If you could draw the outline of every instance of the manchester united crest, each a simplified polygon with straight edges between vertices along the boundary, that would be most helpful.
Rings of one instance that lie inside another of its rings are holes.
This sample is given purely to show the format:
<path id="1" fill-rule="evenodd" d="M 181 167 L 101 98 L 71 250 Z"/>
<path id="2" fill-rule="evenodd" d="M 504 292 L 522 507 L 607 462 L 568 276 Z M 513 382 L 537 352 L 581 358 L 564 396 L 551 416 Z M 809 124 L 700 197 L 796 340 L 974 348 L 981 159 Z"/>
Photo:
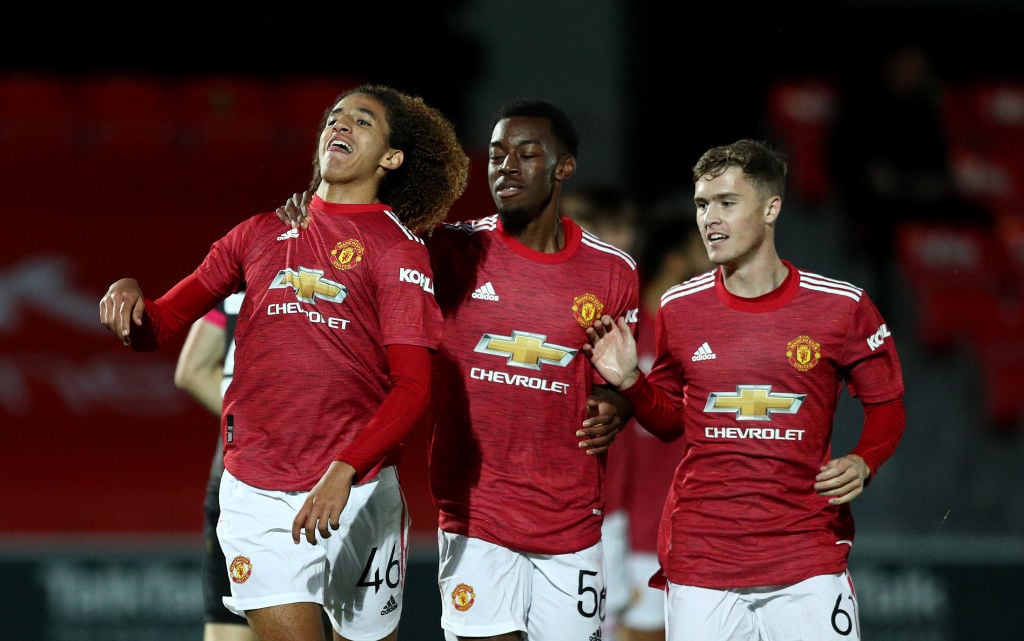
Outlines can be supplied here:
<path id="1" fill-rule="evenodd" d="M 457 610 L 462 611 L 468 610 L 475 603 L 475 594 L 472 587 L 463 583 L 459 583 L 451 593 L 452 603 Z"/>
<path id="2" fill-rule="evenodd" d="M 365 249 L 357 239 L 349 239 L 337 243 L 335 247 L 330 251 L 332 264 L 337 268 L 343 270 L 347 270 L 356 267 L 361 261 Z"/>
<path id="3" fill-rule="evenodd" d="M 808 371 L 817 365 L 821 357 L 821 344 L 805 335 L 802 335 L 787 343 L 786 356 L 789 362 L 793 367 L 802 372 Z"/>
<path id="4" fill-rule="evenodd" d="M 232 581 L 239 584 L 246 582 L 250 576 L 252 571 L 252 564 L 249 558 L 244 556 L 239 555 L 232 559 L 229 568 L 229 574 Z"/>
<path id="5" fill-rule="evenodd" d="M 581 327 L 585 329 L 591 327 L 596 319 L 600 318 L 604 310 L 604 305 L 596 296 L 590 293 L 587 293 L 574 298 L 572 309 L 574 316 Z"/>

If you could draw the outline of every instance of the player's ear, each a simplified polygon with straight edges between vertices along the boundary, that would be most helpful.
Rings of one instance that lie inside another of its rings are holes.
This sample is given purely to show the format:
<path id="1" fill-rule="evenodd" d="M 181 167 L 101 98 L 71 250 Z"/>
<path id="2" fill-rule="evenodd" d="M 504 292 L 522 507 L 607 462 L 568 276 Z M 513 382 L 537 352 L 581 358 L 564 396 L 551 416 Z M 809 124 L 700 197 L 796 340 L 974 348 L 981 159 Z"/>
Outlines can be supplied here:
<path id="1" fill-rule="evenodd" d="M 571 177 L 576 172 L 576 158 L 571 154 L 564 154 L 559 160 L 555 170 L 555 176 L 556 180 L 563 181 Z"/>
<path id="2" fill-rule="evenodd" d="M 764 214 L 766 223 L 773 223 L 777 219 L 781 211 L 782 199 L 778 196 L 773 196 L 766 201 Z"/>
<path id="3" fill-rule="evenodd" d="M 404 151 L 397 149 L 389 149 L 385 154 L 380 163 L 380 166 L 388 170 L 394 170 L 401 166 L 404 161 Z"/>

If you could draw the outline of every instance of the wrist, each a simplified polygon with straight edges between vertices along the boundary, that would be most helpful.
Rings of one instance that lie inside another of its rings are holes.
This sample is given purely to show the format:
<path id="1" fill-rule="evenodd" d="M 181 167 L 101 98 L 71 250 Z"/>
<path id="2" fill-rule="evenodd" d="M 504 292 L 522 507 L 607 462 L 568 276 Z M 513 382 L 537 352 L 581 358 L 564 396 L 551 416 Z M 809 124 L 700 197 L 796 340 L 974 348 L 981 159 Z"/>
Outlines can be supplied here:
<path id="1" fill-rule="evenodd" d="M 634 369 L 626 374 L 617 387 L 617 391 L 623 391 L 628 389 L 634 385 L 640 379 L 640 372 L 638 369 Z"/>
<path id="2" fill-rule="evenodd" d="M 337 458 L 331 466 L 333 468 L 334 472 L 350 480 L 354 480 L 358 476 L 358 471 L 352 464 Z"/>

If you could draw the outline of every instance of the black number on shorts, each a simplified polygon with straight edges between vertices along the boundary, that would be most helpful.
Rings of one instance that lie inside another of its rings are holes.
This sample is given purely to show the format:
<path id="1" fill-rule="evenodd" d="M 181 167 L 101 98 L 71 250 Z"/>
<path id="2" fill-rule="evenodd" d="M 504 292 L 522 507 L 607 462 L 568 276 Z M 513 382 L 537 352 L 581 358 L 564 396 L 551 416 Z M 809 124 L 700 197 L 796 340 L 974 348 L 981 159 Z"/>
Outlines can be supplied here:
<path id="1" fill-rule="evenodd" d="M 853 618 L 851 614 L 840 607 L 842 603 L 843 595 L 840 593 L 837 597 L 831 617 L 831 624 L 836 633 L 843 636 L 847 636 L 853 631 Z"/>
<path id="2" fill-rule="evenodd" d="M 391 552 L 383 580 L 381 577 L 380 568 L 374 566 L 377 555 L 377 547 L 372 549 L 363 570 L 363 572 L 357 585 L 359 587 L 373 587 L 375 592 L 379 591 L 382 583 L 386 583 L 388 587 L 393 589 L 398 587 L 401 577 L 401 570 L 399 560 L 395 558 L 396 550 L 396 546 L 392 545 Z M 373 580 L 369 579 L 372 572 Z"/>
<path id="3" fill-rule="evenodd" d="M 593 585 L 587 586 L 587 577 L 592 577 L 597 576 L 597 572 L 581 570 L 579 573 L 578 592 L 581 598 L 577 603 L 577 610 L 580 615 L 587 618 L 592 618 L 599 615 L 603 621 L 606 596 L 606 588 L 602 587 L 599 593 Z"/>

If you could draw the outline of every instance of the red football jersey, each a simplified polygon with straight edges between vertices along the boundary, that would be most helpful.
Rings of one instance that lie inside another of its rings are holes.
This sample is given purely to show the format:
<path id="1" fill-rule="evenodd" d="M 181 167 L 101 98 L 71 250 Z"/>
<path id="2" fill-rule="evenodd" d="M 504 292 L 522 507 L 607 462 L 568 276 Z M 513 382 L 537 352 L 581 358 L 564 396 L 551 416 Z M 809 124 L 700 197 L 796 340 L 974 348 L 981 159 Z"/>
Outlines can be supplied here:
<path id="1" fill-rule="evenodd" d="M 588 547 L 600 540 L 604 506 L 604 456 L 590 456 L 579 448 L 576 433 L 586 416 L 586 401 L 595 382 L 602 382 L 580 347 L 587 341 L 585 329 L 603 314 L 626 316 L 635 327 L 639 288 L 635 261 L 627 254 L 589 234 L 567 217 L 562 220 L 566 246 L 561 251 L 549 254 L 533 251 L 505 232 L 497 216 L 441 226 L 428 241 L 438 283 L 436 296 L 444 315 L 445 329 L 435 362 L 433 403 L 434 421 L 429 457 L 431 491 L 439 511 L 439 526 L 444 530 L 479 538 L 513 549 L 544 554 L 566 553 Z"/>
<path id="2" fill-rule="evenodd" d="M 697 277 L 664 292 L 656 321 L 657 359 L 649 375 L 650 381 L 673 396 L 679 405 L 685 397 L 685 450 L 671 487 L 660 529 L 659 554 L 663 572 L 672 582 L 719 589 L 786 584 L 845 569 L 855 530 L 849 505 L 833 506 L 813 490 L 814 478 L 822 464 L 830 460 L 833 419 L 843 384 L 861 402 L 876 403 L 901 398 L 905 389 L 895 344 L 879 312 L 862 290 L 850 284 L 803 271 L 786 262 L 790 274 L 780 288 L 756 299 L 742 299 L 727 293 L 718 271 Z M 868 462 L 876 472 L 882 460 Z"/>
<path id="3" fill-rule="evenodd" d="M 314 196 L 310 228 L 300 231 L 283 226 L 274 213 L 261 214 L 244 221 L 215 243 L 197 273 L 204 286 L 220 296 L 245 287 L 246 294 L 237 319 L 234 380 L 226 392 L 222 420 L 225 467 L 238 478 L 255 487 L 285 491 L 309 491 L 338 455 L 359 436 L 389 391 L 389 371 L 385 346 L 395 343 L 436 348 L 440 338 L 442 320 L 433 293 L 433 278 L 426 246 L 384 204 L 346 205 L 327 203 Z M 395 453 L 360 478 L 371 479 L 382 464 L 394 464 Z"/>

